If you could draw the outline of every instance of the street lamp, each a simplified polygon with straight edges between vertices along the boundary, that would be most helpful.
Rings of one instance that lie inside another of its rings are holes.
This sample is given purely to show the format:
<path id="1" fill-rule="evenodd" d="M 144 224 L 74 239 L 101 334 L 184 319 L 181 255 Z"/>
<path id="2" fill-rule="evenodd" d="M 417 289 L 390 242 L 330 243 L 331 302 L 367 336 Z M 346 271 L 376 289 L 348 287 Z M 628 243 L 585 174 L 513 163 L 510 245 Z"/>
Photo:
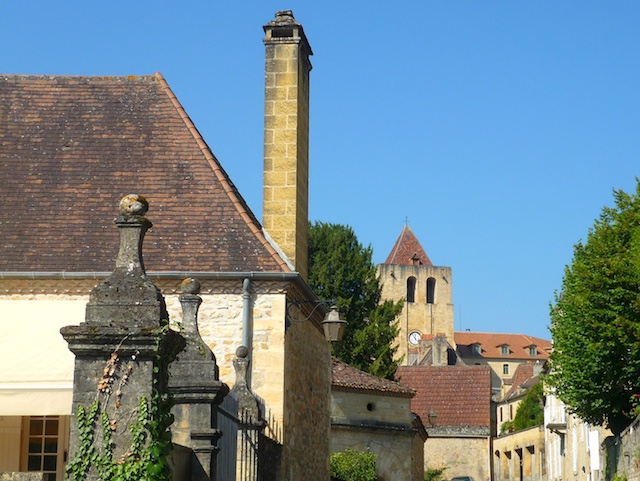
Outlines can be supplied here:
<path id="1" fill-rule="evenodd" d="M 314 300 L 292 301 L 287 300 L 286 309 L 286 318 L 291 322 L 304 322 L 311 319 L 315 312 L 321 305 L 330 306 L 330 310 L 325 316 L 324 320 L 321 322 L 323 326 L 325 337 L 329 342 L 337 342 L 342 340 L 346 323 L 345 319 L 341 319 L 335 300 Z M 303 304 L 313 304 L 314 306 L 309 314 L 305 317 L 301 319 L 295 318 L 290 310 L 293 305 L 299 310 Z"/>

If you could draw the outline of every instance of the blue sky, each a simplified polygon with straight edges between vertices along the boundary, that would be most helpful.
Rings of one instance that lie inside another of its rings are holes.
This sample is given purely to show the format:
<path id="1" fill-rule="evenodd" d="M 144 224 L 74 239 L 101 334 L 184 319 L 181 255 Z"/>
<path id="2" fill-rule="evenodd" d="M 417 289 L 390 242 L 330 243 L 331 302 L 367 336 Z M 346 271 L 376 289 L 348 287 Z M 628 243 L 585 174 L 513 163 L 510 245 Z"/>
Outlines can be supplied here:
<path id="1" fill-rule="evenodd" d="M 0 2 L 0 74 L 140 75 L 161 72 L 255 213 L 261 217 L 264 53 L 262 26 L 273 18 L 276 11 L 289 8 L 303 25 L 314 52 L 311 78 L 310 217 L 314 220 L 352 225 L 361 242 L 374 248 L 374 261 L 383 262 L 407 220 L 435 265 L 452 266 L 456 329 L 497 332 L 520 332 L 548 338 L 548 305 L 561 285 L 564 266 L 571 261 L 574 243 L 584 238 L 604 205 L 612 205 L 612 189 L 633 190 L 640 172 L 640 2 L 614 2 L 376 1 L 325 2 L 293 1 L 132 1 L 94 2 L 33 0 Z"/>

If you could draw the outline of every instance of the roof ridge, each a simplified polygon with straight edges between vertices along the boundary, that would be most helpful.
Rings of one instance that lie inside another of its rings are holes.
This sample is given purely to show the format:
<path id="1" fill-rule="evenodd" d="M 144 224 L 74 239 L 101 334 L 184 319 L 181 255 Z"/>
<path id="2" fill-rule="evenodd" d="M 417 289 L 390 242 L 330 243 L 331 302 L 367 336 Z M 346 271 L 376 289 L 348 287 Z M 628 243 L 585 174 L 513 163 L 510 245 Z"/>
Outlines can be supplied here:
<path id="1" fill-rule="evenodd" d="M 231 180 L 228 175 L 210 149 L 194 124 L 160 72 L 156 72 L 155 77 L 189 131 L 194 138 L 203 155 L 211 167 L 226 193 L 242 218 L 253 233 L 267 250 L 282 269 L 288 272 L 292 271 L 288 264 L 268 240 L 262 231 L 262 227 L 251 211 Z"/>

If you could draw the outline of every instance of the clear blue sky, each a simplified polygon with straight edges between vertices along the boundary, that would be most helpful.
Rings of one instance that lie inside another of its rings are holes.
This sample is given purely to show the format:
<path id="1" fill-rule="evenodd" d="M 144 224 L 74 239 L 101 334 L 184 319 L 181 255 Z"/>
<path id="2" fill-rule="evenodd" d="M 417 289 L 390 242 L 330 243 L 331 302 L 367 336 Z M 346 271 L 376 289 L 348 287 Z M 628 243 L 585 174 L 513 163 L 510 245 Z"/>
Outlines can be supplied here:
<path id="1" fill-rule="evenodd" d="M 583 239 L 604 205 L 612 205 L 612 189 L 634 190 L 640 167 L 640 2 L 552 1 L 521 2 L 467 1 L 342 2 L 280 1 L 63 1 L 0 1 L 0 73 L 23 74 L 124 75 L 162 73 L 205 138 L 256 214 L 261 217 L 264 53 L 262 25 L 273 19 L 275 11 L 290 8 L 303 26 L 314 51 L 311 85 L 310 219 L 351 225 L 362 243 L 373 245 L 375 262 L 384 261 L 407 219 L 435 265 L 452 266 L 456 329 L 499 332 L 520 332 L 548 338 L 548 305 L 561 285 L 564 266 L 571 261 L 574 242 Z"/>

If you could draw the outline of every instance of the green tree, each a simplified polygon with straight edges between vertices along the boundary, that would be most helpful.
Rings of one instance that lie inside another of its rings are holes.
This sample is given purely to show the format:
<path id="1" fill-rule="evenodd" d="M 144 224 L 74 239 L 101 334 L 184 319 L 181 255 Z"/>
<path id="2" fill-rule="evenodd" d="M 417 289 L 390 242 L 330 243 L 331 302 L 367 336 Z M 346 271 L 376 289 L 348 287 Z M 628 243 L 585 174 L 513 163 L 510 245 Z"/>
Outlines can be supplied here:
<path id="1" fill-rule="evenodd" d="M 542 383 L 540 382 L 528 389 L 518 406 L 513 420 L 503 423 L 501 427 L 501 433 L 512 432 L 516 432 L 536 426 L 540 426 L 544 424 L 544 419 L 543 402 L 544 396 Z"/>
<path id="2" fill-rule="evenodd" d="M 398 333 L 398 328 L 396 319 L 402 308 L 402 302 L 395 303 L 387 300 L 380 304 L 381 286 L 377 271 L 372 260 L 372 248 L 363 246 L 358 240 L 352 228 L 344 225 L 317 222 L 309 227 L 309 284 L 321 299 L 336 299 L 341 313 L 347 321 L 343 342 L 333 344 L 333 354 L 343 361 L 359 369 L 384 378 L 392 379 L 398 365 L 394 358 L 396 349 L 393 345 Z"/>
<path id="3" fill-rule="evenodd" d="M 555 348 L 551 356 L 551 371 L 546 380 L 571 411 L 589 423 L 608 426 L 615 434 L 619 433 L 632 421 L 632 397 L 640 393 L 640 181 L 634 195 L 618 190 L 614 191 L 615 207 L 606 207 L 589 232 L 587 242 L 575 244 L 573 261 L 565 270 L 561 293 L 556 293 L 551 309 L 551 331 Z"/>

